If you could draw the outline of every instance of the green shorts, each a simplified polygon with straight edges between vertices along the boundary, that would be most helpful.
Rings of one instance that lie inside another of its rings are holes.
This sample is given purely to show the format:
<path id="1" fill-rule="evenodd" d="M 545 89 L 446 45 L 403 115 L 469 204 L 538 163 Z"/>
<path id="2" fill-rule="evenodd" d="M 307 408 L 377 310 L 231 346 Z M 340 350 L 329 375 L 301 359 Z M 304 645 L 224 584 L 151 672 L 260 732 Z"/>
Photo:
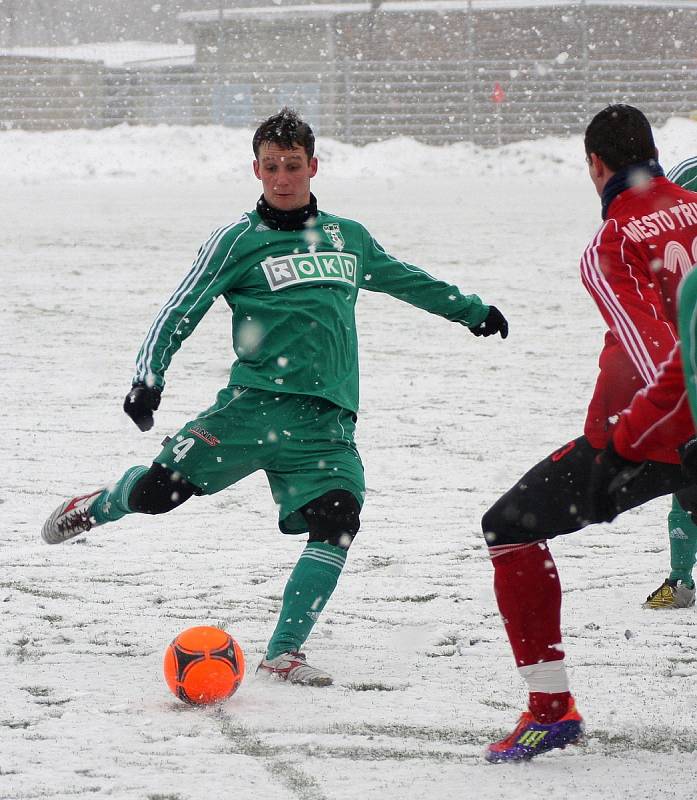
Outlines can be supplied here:
<path id="1" fill-rule="evenodd" d="M 258 470 L 265 470 L 274 500 L 279 508 L 279 527 L 285 533 L 302 533 L 308 530 L 304 517 L 297 511 L 305 504 L 333 489 L 349 490 L 362 506 L 365 490 L 363 466 L 354 441 L 356 415 L 322 398 L 285 393 L 275 393 L 248 387 L 230 386 L 219 392 L 215 404 L 185 426 L 165 444 L 156 462 L 179 473 L 205 494 L 214 494 Z"/>

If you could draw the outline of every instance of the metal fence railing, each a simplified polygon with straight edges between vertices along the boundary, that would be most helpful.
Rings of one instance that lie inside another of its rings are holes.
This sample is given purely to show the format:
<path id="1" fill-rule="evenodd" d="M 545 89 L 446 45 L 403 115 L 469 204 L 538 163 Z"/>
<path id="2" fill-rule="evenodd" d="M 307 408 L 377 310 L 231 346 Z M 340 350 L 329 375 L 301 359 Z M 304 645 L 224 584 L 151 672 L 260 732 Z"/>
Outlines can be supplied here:
<path id="1" fill-rule="evenodd" d="M 689 60 L 603 61 L 566 59 L 564 63 L 523 60 L 402 61 L 314 63 L 310 62 L 275 65 L 218 63 L 214 68 L 179 66 L 156 70 L 110 69 L 96 63 L 0 58 L 0 127 L 42 130 L 85 127 L 95 128 L 121 124 L 219 124 L 248 127 L 285 104 L 294 106 L 312 122 L 318 133 L 360 144 L 396 135 L 412 136 L 426 142 L 439 143 L 467 140 L 486 145 L 552 135 L 580 132 L 591 114 L 609 102 L 627 101 L 642 108 L 653 122 L 697 111 L 697 64 Z M 496 84 L 500 87 L 497 104 L 492 98 Z"/>

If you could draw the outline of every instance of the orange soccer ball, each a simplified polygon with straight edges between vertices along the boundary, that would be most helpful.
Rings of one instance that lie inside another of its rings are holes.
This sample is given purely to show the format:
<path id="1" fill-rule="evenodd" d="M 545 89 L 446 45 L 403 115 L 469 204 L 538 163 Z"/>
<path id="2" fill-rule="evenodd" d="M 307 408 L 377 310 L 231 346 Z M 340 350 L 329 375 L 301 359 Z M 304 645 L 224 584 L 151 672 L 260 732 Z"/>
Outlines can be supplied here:
<path id="1" fill-rule="evenodd" d="M 165 679 L 171 691 L 180 699 L 189 704 L 202 705 L 221 701 L 231 696 L 238 688 L 244 676 L 245 666 L 244 655 L 239 645 L 228 633 L 218 628 L 207 626 L 191 627 L 179 634 L 166 649 L 163 666 Z"/>

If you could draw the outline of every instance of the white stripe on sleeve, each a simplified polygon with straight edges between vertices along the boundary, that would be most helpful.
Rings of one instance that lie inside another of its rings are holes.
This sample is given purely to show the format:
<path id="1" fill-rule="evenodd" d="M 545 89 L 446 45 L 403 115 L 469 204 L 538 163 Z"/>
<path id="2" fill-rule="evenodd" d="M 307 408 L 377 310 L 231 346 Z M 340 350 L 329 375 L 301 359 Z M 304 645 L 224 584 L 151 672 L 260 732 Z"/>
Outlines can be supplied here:
<path id="1" fill-rule="evenodd" d="M 617 221 L 608 219 L 600 229 L 584 253 L 582 259 L 581 269 L 584 280 L 598 300 L 607 311 L 613 322 L 618 338 L 646 384 L 653 382 L 657 372 L 658 363 L 654 361 L 633 320 L 625 308 L 602 271 L 598 252 L 605 232 L 613 226 L 617 231 Z M 633 267 L 625 257 L 624 252 L 625 237 L 623 237 L 621 247 L 621 258 L 628 275 L 634 283 L 639 298 L 644 301 L 639 284 L 634 274 Z M 652 309 L 655 319 L 660 319 L 653 303 L 647 303 L 647 308 Z"/>

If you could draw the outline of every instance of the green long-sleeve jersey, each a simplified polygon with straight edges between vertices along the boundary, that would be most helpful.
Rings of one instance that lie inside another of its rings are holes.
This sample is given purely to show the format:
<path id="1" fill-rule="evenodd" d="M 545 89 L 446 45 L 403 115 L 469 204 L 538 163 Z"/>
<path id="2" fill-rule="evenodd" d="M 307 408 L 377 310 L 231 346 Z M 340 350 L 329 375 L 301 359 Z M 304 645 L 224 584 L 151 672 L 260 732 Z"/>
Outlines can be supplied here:
<path id="1" fill-rule="evenodd" d="M 697 157 L 691 157 L 681 162 L 675 166 L 667 173 L 666 177 L 673 182 L 692 191 L 697 192 Z"/>
<path id="2" fill-rule="evenodd" d="M 463 295 L 459 289 L 387 254 L 360 223 L 319 211 L 312 227 L 298 231 L 271 230 L 256 210 L 243 215 L 237 223 L 216 230 L 201 247 L 191 269 L 155 319 L 138 355 L 134 382 L 165 387 L 165 373 L 175 353 L 220 295 L 232 310 L 232 343 L 237 359 L 231 367 L 230 383 L 272 391 L 319 396 L 351 411 L 358 409 L 359 380 L 355 305 L 359 289 L 384 292 L 420 308 L 470 327 L 481 324 L 490 309 L 475 295 Z"/>

